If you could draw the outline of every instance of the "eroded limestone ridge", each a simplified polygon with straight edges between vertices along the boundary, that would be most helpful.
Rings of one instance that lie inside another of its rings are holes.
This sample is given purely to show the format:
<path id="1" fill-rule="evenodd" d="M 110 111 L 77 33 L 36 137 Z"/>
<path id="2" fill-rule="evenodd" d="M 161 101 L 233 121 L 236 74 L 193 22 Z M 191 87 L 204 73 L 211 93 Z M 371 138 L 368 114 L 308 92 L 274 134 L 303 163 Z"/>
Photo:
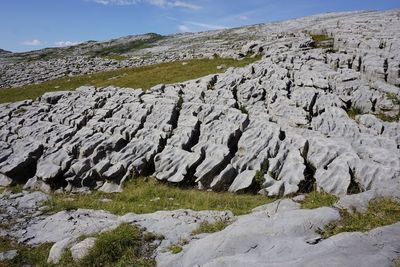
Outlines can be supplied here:
<path id="1" fill-rule="evenodd" d="M 175 85 L 158 85 L 147 92 L 131 89 L 82 87 L 73 92 L 47 93 L 35 101 L 26 101 L 0 105 L 0 182 L 5 185 L 15 182 L 26 183 L 26 188 L 57 189 L 67 190 L 98 189 L 106 191 L 118 191 L 126 178 L 132 175 L 154 175 L 159 180 L 196 185 L 201 188 L 218 191 L 227 190 L 235 192 L 252 191 L 272 196 L 311 191 L 315 185 L 326 192 L 339 195 L 398 185 L 400 174 L 400 122 L 384 122 L 375 115 L 383 112 L 388 116 L 396 116 L 399 107 L 393 99 L 400 99 L 399 45 L 400 11 L 379 12 L 317 16 L 310 19 L 302 19 L 277 24 L 289 31 L 270 41 L 252 42 L 243 47 L 244 52 L 263 51 L 263 60 L 244 68 L 229 69 L 223 74 L 209 76 Z M 320 23 L 309 28 L 314 34 L 322 34 L 334 37 L 333 48 L 330 40 L 317 44 L 300 26 L 316 20 Z M 363 114 L 352 117 L 345 113 L 360 109 Z M 259 29 L 276 29 L 276 24 L 266 24 Z"/>
<path id="2" fill-rule="evenodd" d="M 332 13 L 302 18 L 281 22 L 255 25 L 238 28 L 196 33 L 191 33 L 162 36 L 155 34 L 149 34 L 138 36 L 130 36 L 102 42 L 89 41 L 78 45 L 62 48 L 52 48 L 23 53 L 8 53 L 0 54 L 0 88 L 20 86 L 54 79 L 69 75 L 85 74 L 122 68 L 140 66 L 163 62 L 196 58 L 208 58 L 214 56 L 239 58 L 246 54 L 247 49 L 241 50 L 244 45 L 248 48 L 253 45 L 246 46 L 247 42 L 254 41 L 260 43 L 262 48 L 268 49 L 276 43 L 289 46 L 290 42 L 282 43 L 282 38 L 307 33 L 327 34 L 335 39 L 335 49 L 348 52 L 332 59 L 334 65 L 346 65 L 367 74 L 370 79 L 385 78 L 392 84 L 399 84 L 398 75 L 399 51 L 399 10 L 392 10 L 383 12 L 358 12 Z M 113 55 L 125 60 L 113 60 Z"/>

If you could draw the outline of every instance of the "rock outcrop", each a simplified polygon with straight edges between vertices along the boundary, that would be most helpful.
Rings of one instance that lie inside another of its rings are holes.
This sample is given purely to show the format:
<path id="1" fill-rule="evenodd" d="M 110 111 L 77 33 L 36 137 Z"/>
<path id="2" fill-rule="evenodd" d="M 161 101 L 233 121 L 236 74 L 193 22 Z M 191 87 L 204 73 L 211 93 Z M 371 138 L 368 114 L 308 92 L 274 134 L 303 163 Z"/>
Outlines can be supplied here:
<path id="1" fill-rule="evenodd" d="M 79 188 L 98 189 L 108 192 L 121 191 L 123 182 L 129 175 L 154 175 L 159 180 L 196 185 L 200 188 L 218 191 L 257 192 L 271 196 L 307 192 L 314 187 L 339 196 L 400 183 L 400 123 L 381 121 L 377 113 L 396 114 L 399 108 L 390 99 L 400 98 L 399 77 L 396 38 L 400 24 L 397 10 L 381 13 L 362 13 L 320 17 L 326 22 L 309 30 L 330 35 L 334 37 L 333 48 L 313 48 L 310 36 L 302 31 L 290 29 L 289 33 L 268 41 L 257 41 L 244 46 L 243 50 L 261 50 L 264 56 L 261 60 L 245 68 L 229 69 L 224 73 L 172 85 L 157 85 L 147 92 L 131 89 L 82 87 L 73 92 L 47 93 L 35 101 L 25 101 L 0 105 L 0 172 L 2 184 L 27 182 L 26 188 L 75 190 Z M 360 109 L 365 113 L 352 117 L 347 114 L 353 109 Z M 345 38 L 358 38 L 357 46 Z M 311 19 L 302 19 L 300 25 L 310 23 Z M 335 22 L 339 17 L 348 24 Z M 375 24 L 382 19 L 388 23 Z M 373 42 L 379 35 L 380 43 Z"/>

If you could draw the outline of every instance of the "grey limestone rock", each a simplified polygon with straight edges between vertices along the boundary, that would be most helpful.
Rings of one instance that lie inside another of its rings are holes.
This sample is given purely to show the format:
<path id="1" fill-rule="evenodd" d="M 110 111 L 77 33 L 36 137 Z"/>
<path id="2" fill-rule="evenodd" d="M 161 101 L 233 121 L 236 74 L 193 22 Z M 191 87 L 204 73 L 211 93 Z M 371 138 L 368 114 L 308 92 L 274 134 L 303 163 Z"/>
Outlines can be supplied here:
<path id="1" fill-rule="evenodd" d="M 89 253 L 90 249 L 94 246 L 96 240 L 97 239 L 93 237 L 89 237 L 78 243 L 74 245 L 70 248 L 71 253 L 74 260 L 77 261 L 83 258 Z"/>

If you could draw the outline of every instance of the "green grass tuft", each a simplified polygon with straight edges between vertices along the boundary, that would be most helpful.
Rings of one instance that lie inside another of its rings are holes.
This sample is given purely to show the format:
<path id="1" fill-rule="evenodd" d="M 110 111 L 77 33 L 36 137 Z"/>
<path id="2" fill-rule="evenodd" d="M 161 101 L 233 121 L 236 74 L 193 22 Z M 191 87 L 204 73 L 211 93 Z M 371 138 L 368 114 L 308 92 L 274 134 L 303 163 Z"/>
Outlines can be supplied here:
<path id="1" fill-rule="evenodd" d="M 49 212 L 54 212 L 82 208 L 107 210 L 115 214 L 121 215 L 130 212 L 141 214 L 146 213 L 150 213 L 161 210 L 189 209 L 196 210 L 230 210 L 237 215 L 248 213 L 255 207 L 271 202 L 275 199 L 259 195 L 236 194 L 227 192 L 216 193 L 194 189 L 185 189 L 159 182 L 155 179 L 150 179 L 136 178 L 125 183 L 123 192 L 119 193 L 109 194 L 97 191 L 90 194 L 79 194 L 75 195 L 57 194 L 52 195 L 52 199 L 45 205 L 49 205 Z M 108 202 L 100 201 L 105 198 L 112 199 Z"/>
<path id="2" fill-rule="evenodd" d="M 362 107 L 357 106 L 353 105 L 350 109 L 350 110 L 347 111 L 348 116 L 354 120 L 357 115 L 361 115 L 365 113 Z"/>
<path id="3" fill-rule="evenodd" d="M 205 76 L 214 73 L 220 73 L 225 70 L 218 70 L 217 66 L 224 64 L 228 67 L 243 67 L 260 59 L 260 56 L 255 58 L 247 58 L 240 60 L 218 58 L 210 59 L 202 59 L 186 60 L 187 65 L 182 65 L 182 61 L 178 61 L 133 68 L 125 68 L 112 71 L 101 72 L 88 75 L 84 75 L 69 77 L 65 77 L 37 84 L 13 88 L 9 88 L 0 90 L 0 103 L 13 102 L 28 99 L 35 99 L 43 94 L 47 92 L 55 91 L 74 90 L 80 86 L 89 85 L 100 87 L 112 86 L 138 88 L 146 90 L 158 84 L 168 84 L 181 82 Z"/>
<path id="4" fill-rule="evenodd" d="M 400 221 L 400 204 L 395 201 L 391 199 L 377 199 L 370 202 L 368 209 L 366 213 L 361 213 L 354 211 L 350 213 L 346 210 L 340 210 L 341 218 L 339 221 L 333 222 L 325 226 L 322 234 L 323 238 L 327 238 L 334 235 L 338 234 L 342 232 L 353 232 L 357 231 L 361 232 L 365 232 L 375 228 L 383 226 L 392 224 Z"/>
<path id="5" fill-rule="evenodd" d="M 169 249 L 172 254 L 177 254 L 179 253 L 183 250 L 182 246 L 178 245 L 171 245 L 169 248 Z"/>
<path id="6" fill-rule="evenodd" d="M 318 192 L 314 191 L 305 195 L 305 199 L 304 200 L 300 202 L 302 208 L 307 209 L 313 209 L 325 206 L 329 206 L 328 207 L 333 205 L 337 202 L 339 198 L 333 195 L 323 192 Z"/>
<path id="7" fill-rule="evenodd" d="M 146 244 L 143 237 L 142 233 L 138 227 L 127 224 L 122 224 L 114 230 L 101 233 L 98 235 L 94 246 L 90 251 L 88 255 L 83 258 L 79 263 L 80 266 L 151 266 L 155 266 L 155 261 L 145 255 L 146 249 L 145 248 Z"/>
<path id="8" fill-rule="evenodd" d="M 393 116 L 383 113 L 385 112 L 381 112 L 377 114 L 374 115 L 378 118 L 383 121 L 388 122 L 396 122 L 400 121 L 400 115 L 398 114 Z"/>
<path id="9" fill-rule="evenodd" d="M 13 240 L 5 237 L 0 237 L 0 252 L 3 252 L 11 250 L 18 250 L 18 255 L 14 259 L 5 261 L 0 261 L 0 267 L 7 266 L 7 267 L 34 266 L 51 266 L 47 262 L 48 254 L 53 244 L 47 243 L 43 244 L 37 247 L 32 247 L 20 244 Z"/>
<path id="10" fill-rule="evenodd" d="M 208 221 L 204 221 L 200 223 L 199 227 L 192 232 L 192 235 L 195 235 L 203 233 L 211 233 L 218 232 L 226 228 L 230 223 L 229 221 L 219 220 L 213 223 L 209 223 Z"/>
<path id="11" fill-rule="evenodd" d="M 315 48 L 333 49 L 333 38 L 327 35 L 311 34 L 309 35 L 312 37 L 313 41 L 312 47 Z"/>

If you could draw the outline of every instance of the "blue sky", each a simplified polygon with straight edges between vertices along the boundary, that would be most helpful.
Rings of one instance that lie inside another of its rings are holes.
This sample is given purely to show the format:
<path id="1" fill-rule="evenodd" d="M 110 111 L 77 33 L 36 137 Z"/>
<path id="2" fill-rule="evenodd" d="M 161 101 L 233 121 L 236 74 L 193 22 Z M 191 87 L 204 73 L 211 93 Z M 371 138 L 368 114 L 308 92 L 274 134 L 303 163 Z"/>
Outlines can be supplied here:
<path id="1" fill-rule="evenodd" d="M 25 51 L 39 49 L 45 47 L 63 46 L 87 40 L 104 40 L 134 34 L 153 32 L 164 34 L 189 31 L 200 31 L 282 20 L 327 12 L 359 10 L 381 10 L 395 8 L 400 8 L 400 0 L 265 0 L 249 0 L 245 1 L 237 0 L 0 0 L 0 48 L 13 51 Z"/>

